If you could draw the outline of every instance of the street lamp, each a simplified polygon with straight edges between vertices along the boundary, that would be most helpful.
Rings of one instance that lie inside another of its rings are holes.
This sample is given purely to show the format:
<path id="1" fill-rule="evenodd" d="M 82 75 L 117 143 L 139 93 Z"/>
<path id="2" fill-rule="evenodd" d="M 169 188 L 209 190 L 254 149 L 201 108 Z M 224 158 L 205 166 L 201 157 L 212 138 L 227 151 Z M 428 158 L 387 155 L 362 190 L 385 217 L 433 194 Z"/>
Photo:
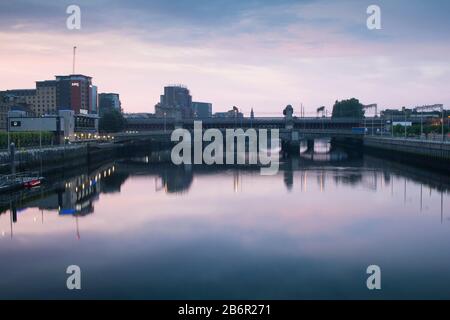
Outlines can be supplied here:
<path id="1" fill-rule="evenodd" d="M 447 127 L 449 130 L 450 126 L 450 116 L 448 116 L 447 119 Z"/>
<path id="2" fill-rule="evenodd" d="M 10 146 L 10 123 L 9 112 L 7 115 L 7 147 L 9 150 Z"/>
<path id="3" fill-rule="evenodd" d="M 420 137 L 422 140 L 423 134 L 423 109 L 421 109 L 421 133 Z"/>
<path id="4" fill-rule="evenodd" d="M 404 130 L 405 140 L 407 137 L 407 131 L 406 116 L 406 109 L 407 108 L 403 107 L 404 117 Z"/>
<path id="5" fill-rule="evenodd" d="M 164 112 L 164 132 L 166 132 L 166 112 Z"/>
<path id="6" fill-rule="evenodd" d="M 393 138 L 394 134 L 394 123 L 393 118 L 394 116 L 392 111 L 391 116 L 391 135 Z"/>
<path id="7" fill-rule="evenodd" d="M 441 111 L 442 115 L 441 113 L 442 119 L 441 129 L 442 133 L 442 141 L 444 141 L 444 108 L 442 104 L 441 107 Z"/>

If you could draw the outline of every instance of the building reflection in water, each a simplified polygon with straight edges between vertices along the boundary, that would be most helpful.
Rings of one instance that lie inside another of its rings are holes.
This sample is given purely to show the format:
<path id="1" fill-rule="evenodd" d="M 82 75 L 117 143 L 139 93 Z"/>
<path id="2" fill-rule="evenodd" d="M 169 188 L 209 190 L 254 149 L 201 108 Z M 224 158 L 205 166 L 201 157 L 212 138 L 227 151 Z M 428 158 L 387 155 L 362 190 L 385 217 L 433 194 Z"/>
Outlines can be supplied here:
<path id="1" fill-rule="evenodd" d="M 0 198 L 1 209 L 0 214 L 10 213 L 10 237 L 14 234 L 13 225 L 19 222 L 19 214 L 29 208 L 38 208 L 41 213 L 41 223 L 44 223 L 44 211 L 57 212 L 60 217 L 73 217 L 75 221 L 76 232 L 77 238 L 80 238 L 79 223 L 78 218 L 94 213 L 94 202 L 98 200 L 100 192 L 120 192 L 120 186 L 124 180 L 118 183 L 115 173 L 116 165 L 108 165 L 89 174 L 84 173 L 61 181 L 49 181 L 49 183 L 37 188 L 26 190 L 13 194 L 9 194 L 9 207 L 5 208 L 5 197 Z M 2 230 L 2 236 L 5 236 L 6 232 Z M 38 220 L 34 218 L 35 223 Z"/>
<path id="2" fill-rule="evenodd" d="M 233 170 L 233 189 L 235 193 L 237 193 L 242 191 L 241 177 L 241 173 L 239 170 L 235 170 L 234 172 Z"/>
<path id="3" fill-rule="evenodd" d="M 40 188 L 23 191 L 13 195 L 0 195 L 0 233 L 1 237 L 14 236 L 14 223 L 20 223 L 20 213 L 28 208 L 38 208 L 41 214 L 40 221 L 44 223 L 44 211 L 58 212 L 60 217 L 73 217 L 77 237 L 80 237 L 80 218 L 93 214 L 101 193 L 120 193 L 122 186 L 130 176 L 145 176 L 154 179 L 155 191 L 181 195 L 187 193 L 191 187 L 195 176 L 210 175 L 227 175 L 231 170 L 233 192 L 244 192 L 243 184 L 249 175 L 259 175 L 259 167 L 255 166 L 234 167 L 224 166 L 202 166 L 184 165 L 176 166 L 170 163 L 170 151 L 164 151 L 125 160 L 97 169 L 90 173 L 82 173 L 69 178 L 55 180 Z M 306 142 L 301 147 L 299 155 L 282 159 L 279 175 L 271 178 L 276 179 L 281 176 L 288 193 L 301 192 L 305 193 L 318 191 L 322 193 L 327 192 L 327 186 L 331 183 L 335 185 L 357 186 L 374 192 L 386 189 L 392 197 L 401 196 L 405 205 L 418 198 L 420 212 L 427 210 L 424 190 L 429 187 L 429 195 L 427 199 L 431 199 L 433 189 L 440 193 L 440 211 L 441 222 L 444 223 L 444 194 L 450 191 L 450 181 L 443 180 L 440 173 L 433 174 L 424 169 L 411 168 L 401 164 L 367 156 L 353 156 L 344 150 L 335 147 L 328 141 L 319 142 L 315 141 L 313 146 Z M 412 181 L 411 185 L 420 184 L 420 191 L 417 195 L 408 193 L 408 181 Z M 3 219 L 9 215 L 8 223 Z M 36 222 L 40 219 L 35 217 Z"/>

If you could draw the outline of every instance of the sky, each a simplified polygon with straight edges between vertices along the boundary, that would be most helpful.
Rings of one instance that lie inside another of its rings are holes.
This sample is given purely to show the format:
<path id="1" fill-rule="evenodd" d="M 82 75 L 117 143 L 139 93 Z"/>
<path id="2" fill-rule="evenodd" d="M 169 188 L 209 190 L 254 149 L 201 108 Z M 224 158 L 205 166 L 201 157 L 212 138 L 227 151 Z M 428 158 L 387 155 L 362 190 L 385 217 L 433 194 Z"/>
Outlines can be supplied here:
<path id="1" fill-rule="evenodd" d="M 301 104 L 306 107 L 307 115 L 314 115 L 317 108 L 323 105 L 330 111 L 335 100 L 357 97 L 364 104 L 378 103 L 380 109 L 441 103 L 448 107 L 450 103 L 450 0 L 271 0 L 70 0 L 0 0 L 0 89 L 34 88 L 35 81 L 53 79 L 55 75 L 72 73 L 72 47 L 77 46 L 76 73 L 89 75 L 100 92 L 119 92 L 125 112 L 153 112 L 165 85 L 182 83 L 190 89 L 194 101 L 212 102 L 214 111 L 226 111 L 234 104 L 247 114 L 253 108 L 256 116 L 280 115 L 287 104 L 293 105 L 295 113 L 299 113 Z M 66 27 L 67 7 L 74 4 L 81 8 L 81 30 L 70 30 Z M 367 6 L 377 4 L 381 10 L 381 30 L 368 30 L 366 22 L 368 17 Z"/>

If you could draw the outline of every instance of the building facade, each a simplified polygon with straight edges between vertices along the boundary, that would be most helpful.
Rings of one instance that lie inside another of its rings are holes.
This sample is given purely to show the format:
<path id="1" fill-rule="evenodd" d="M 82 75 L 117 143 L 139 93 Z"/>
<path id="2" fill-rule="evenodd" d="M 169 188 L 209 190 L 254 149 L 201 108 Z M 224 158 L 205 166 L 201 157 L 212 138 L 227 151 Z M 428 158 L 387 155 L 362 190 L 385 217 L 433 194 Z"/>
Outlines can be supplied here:
<path id="1" fill-rule="evenodd" d="M 103 93 L 99 94 L 99 114 L 102 115 L 110 111 L 115 110 L 119 112 L 122 112 L 122 108 L 120 99 L 120 95 L 116 93 Z"/>
<path id="2" fill-rule="evenodd" d="M 91 87 L 91 113 L 96 114 L 100 113 L 99 112 L 98 103 L 98 90 L 97 86 L 93 85 Z"/>
<path id="3" fill-rule="evenodd" d="M 193 110 L 194 114 L 194 118 L 202 119 L 211 118 L 212 116 L 212 105 L 211 103 L 201 102 L 193 102 L 192 105 Z"/>
<path id="4" fill-rule="evenodd" d="M 55 143 L 62 143 L 64 139 L 71 140 L 75 140 L 77 134 L 92 135 L 98 134 L 98 116 L 94 114 L 76 114 L 71 110 L 61 110 L 56 114 L 37 117 L 35 116 L 30 116 L 24 113 L 14 112 L 9 112 L 9 118 L 10 124 L 9 128 L 10 132 L 35 132 L 40 131 L 53 133 Z"/>
<path id="5" fill-rule="evenodd" d="M 193 118 L 194 114 L 192 106 L 192 97 L 187 87 L 179 85 L 172 86 L 166 86 L 164 89 L 164 94 L 160 96 L 160 101 L 155 107 L 155 113 L 157 117 L 161 117 L 178 118 L 188 119 Z"/>
<path id="6" fill-rule="evenodd" d="M 59 110 L 73 110 L 76 114 L 83 113 L 85 114 L 90 113 L 94 113 L 92 109 L 92 101 L 91 97 L 92 91 L 92 78 L 88 76 L 77 74 L 64 76 L 56 76 L 57 87 L 56 88 L 56 103 Z"/>
<path id="7" fill-rule="evenodd" d="M 32 110 L 30 105 L 25 101 L 27 101 L 26 97 L 22 96 L 17 96 L 10 93 L 0 92 L 0 131 L 7 131 L 8 127 L 8 116 L 11 111 L 17 111 L 22 113 L 28 116 L 33 116 L 34 114 Z"/>
<path id="8" fill-rule="evenodd" d="M 49 80 L 47 81 L 40 81 L 36 82 L 36 93 L 33 105 L 33 110 L 35 114 L 39 116 L 44 115 L 53 115 L 57 114 L 56 95 L 57 86 L 57 82 L 53 80 Z"/>
<path id="9" fill-rule="evenodd" d="M 92 85 L 92 78 L 84 75 L 70 75 L 66 76 L 56 76 L 55 80 L 36 81 L 36 89 L 22 89 L 8 90 L 1 92 L 23 99 L 23 102 L 30 105 L 31 109 L 36 116 L 51 115 L 57 115 L 59 110 L 71 110 L 76 113 L 93 114 L 97 114 L 97 87 Z"/>
<path id="10" fill-rule="evenodd" d="M 14 89 L 12 90 L 8 90 L 0 92 L 4 97 L 8 97 L 8 102 L 16 104 L 17 103 L 29 105 L 32 110 L 34 113 L 35 111 L 35 107 L 34 109 L 36 98 L 36 89 Z"/>
<path id="11" fill-rule="evenodd" d="M 243 113 L 239 111 L 239 109 L 238 108 L 234 106 L 233 108 L 226 112 L 218 112 L 214 113 L 213 117 L 216 118 L 243 118 Z"/>

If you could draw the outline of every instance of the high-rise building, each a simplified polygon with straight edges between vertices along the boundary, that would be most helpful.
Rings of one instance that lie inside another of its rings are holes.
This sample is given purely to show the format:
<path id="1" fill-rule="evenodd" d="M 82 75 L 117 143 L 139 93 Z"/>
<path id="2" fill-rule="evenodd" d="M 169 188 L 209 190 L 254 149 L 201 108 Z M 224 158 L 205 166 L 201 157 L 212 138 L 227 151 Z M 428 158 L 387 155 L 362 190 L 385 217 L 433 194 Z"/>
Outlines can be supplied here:
<path id="1" fill-rule="evenodd" d="M 160 96 L 160 101 L 155 107 L 155 113 L 157 117 L 186 118 L 193 118 L 194 113 L 192 107 L 192 97 L 187 87 L 179 85 L 172 86 L 166 86 L 164 89 L 164 94 Z"/>
<path id="2" fill-rule="evenodd" d="M 23 99 L 25 103 L 30 105 L 33 112 L 36 116 L 47 115 L 56 115 L 59 110 L 73 110 L 76 114 L 83 113 L 97 113 L 97 88 L 92 85 L 92 78 L 84 75 L 70 75 L 66 76 L 56 76 L 55 80 L 36 81 L 36 89 L 19 89 L 3 91 L 5 93 Z"/>
<path id="3" fill-rule="evenodd" d="M 98 90 L 97 86 L 93 85 L 91 87 L 91 113 L 98 114 L 99 110 L 98 105 Z"/>
<path id="4" fill-rule="evenodd" d="M 120 99 L 120 95 L 116 93 L 102 93 L 100 94 L 99 95 L 99 114 L 102 115 L 107 112 L 113 110 L 115 110 L 119 112 L 122 112 L 121 102 Z"/>
<path id="5" fill-rule="evenodd" d="M 192 102 L 192 106 L 194 114 L 194 118 L 203 119 L 212 117 L 212 105 L 211 103 L 199 102 Z"/>
<path id="6" fill-rule="evenodd" d="M 57 87 L 56 92 L 56 102 L 59 110 L 73 110 L 76 114 L 83 113 L 93 113 L 91 96 L 92 92 L 92 78 L 88 76 L 77 74 L 65 76 L 56 76 Z"/>

